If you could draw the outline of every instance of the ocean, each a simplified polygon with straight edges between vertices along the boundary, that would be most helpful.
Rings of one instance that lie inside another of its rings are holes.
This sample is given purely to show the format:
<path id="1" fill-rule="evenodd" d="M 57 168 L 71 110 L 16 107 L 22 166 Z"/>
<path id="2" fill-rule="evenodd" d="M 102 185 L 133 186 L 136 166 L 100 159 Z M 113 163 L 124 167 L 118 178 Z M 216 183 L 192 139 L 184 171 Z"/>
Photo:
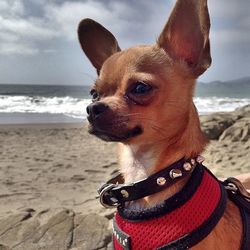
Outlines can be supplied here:
<path id="1" fill-rule="evenodd" d="M 15 124 L 38 123 L 70 123 L 81 122 L 86 119 L 86 107 L 91 101 L 89 94 L 90 86 L 65 86 L 27 85 L 1 84 L 0 87 L 0 124 Z M 233 90 L 232 86 L 228 84 L 222 84 L 215 82 L 216 83 L 206 84 L 199 84 L 195 96 L 194 101 L 200 114 L 207 114 L 212 112 L 227 111 L 232 111 L 237 108 L 245 105 L 250 104 L 250 85 L 247 83 L 247 89 L 236 87 L 237 91 Z"/>

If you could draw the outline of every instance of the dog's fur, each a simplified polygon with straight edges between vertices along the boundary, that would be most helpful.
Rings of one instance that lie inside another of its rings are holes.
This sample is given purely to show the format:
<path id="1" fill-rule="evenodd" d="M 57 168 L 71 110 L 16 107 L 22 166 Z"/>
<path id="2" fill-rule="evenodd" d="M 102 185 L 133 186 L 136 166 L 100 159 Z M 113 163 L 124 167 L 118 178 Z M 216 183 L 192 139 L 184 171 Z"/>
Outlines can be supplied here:
<path id="1" fill-rule="evenodd" d="M 195 85 L 196 78 L 204 72 L 211 64 L 209 37 L 210 24 L 206 0 L 178 0 L 167 23 L 159 37 L 156 44 L 148 46 L 137 46 L 121 51 L 115 37 L 101 25 L 90 19 L 85 19 L 80 23 L 78 33 L 82 48 L 97 71 L 98 77 L 92 90 L 95 100 L 88 108 L 90 123 L 89 127 L 90 133 L 108 141 L 120 141 L 119 150 L 120 167 L 126 182 L 133 182 L 146 177 L 156 172 L 183 157 L 189 158 L 194 157 L 202 152 L 207 142 L 201 131 L 197 112 L 192 99 Z M 213 231 L 192 249 L 207 249 L 234 250 L 239 249 L 241 243 L 242 225 L 239 209 L 229 200 L 225 213 Z M 185 179 L 167 190 L 128 204 L 128 206 L 141 207 L 147 207 L 152 206 L 171 196 L 180 190 L 187 181 Z M 132 92 L 142 82 L 153 87 L 144 94 L 138 95 Z"/>

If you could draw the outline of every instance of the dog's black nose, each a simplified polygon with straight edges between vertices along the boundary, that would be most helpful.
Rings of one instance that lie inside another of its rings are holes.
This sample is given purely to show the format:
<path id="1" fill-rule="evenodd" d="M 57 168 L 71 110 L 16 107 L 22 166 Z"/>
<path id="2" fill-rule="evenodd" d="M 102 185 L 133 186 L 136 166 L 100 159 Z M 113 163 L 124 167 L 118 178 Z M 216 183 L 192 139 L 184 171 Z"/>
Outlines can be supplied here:
<path id="1" fill-rule="evenodd" d="M 93 103 L 87 106 L 86 111 L 88 115 L 88 120 L 91 122 L 95 119 L 101 115 L 108 109 L 108 105 L 104 104 L 106 103 L 99 102 L 95 102 L 97 103 Z"/>

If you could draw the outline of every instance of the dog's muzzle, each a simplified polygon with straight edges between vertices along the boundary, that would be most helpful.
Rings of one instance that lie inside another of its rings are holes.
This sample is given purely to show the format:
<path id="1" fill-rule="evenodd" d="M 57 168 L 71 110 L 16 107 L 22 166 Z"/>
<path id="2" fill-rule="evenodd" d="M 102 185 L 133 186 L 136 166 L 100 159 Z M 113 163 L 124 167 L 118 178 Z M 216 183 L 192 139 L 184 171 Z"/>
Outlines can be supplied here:
<path id="1" fill-rule="evenodd" d="M 102 102 L 96 102 L 94 103 L 93 103 L 87 106 L 86 111 L 88 115 L 87 118 L 90 123 L 92 123 L 97 119 L 104 115 L 109 108 L 109 106 Z"/>

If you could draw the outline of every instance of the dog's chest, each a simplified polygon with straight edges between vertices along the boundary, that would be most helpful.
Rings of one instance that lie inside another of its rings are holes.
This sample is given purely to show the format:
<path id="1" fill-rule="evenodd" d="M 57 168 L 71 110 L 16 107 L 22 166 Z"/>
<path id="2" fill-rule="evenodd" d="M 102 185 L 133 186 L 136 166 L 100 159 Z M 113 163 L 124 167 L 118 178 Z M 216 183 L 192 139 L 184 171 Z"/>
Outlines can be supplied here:
<path id="1" fill-rule="evenodd" d="M 123 146 L 121 151 L 120 152 L 120 161 L 121 171 L 123 174 L 127 183 L 133 182 L 146 178 L 150 169 L 150 167 L 154 166 L 155 162 L 155 155 L 151 152 L 138 152 L 139 150 L 137 147 L 133 146 Z"/>

